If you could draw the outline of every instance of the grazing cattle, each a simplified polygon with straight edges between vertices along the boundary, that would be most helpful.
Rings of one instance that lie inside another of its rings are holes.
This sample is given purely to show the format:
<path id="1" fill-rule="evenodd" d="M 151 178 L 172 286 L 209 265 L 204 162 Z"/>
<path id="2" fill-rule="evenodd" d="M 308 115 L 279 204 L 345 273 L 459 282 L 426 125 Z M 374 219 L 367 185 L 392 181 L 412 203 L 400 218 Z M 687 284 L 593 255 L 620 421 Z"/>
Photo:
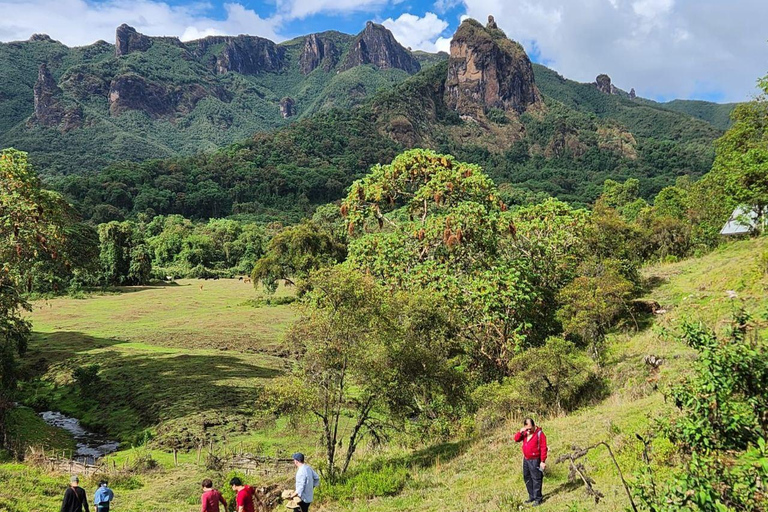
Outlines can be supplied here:
<path id="1" fill-rule="evenodd" d="M 203 289 L 203 284 L 199 284 L 201 285 L 199 287 L 202 292 Z"/>
<path id="2" fill-rule="evenodd" d="M 217 275 L 212 278 L 214 280 L 218 280 L 221 278 Z"/>
<path id="3" fill-rule="evenodd" d="M 243 282 L 246 283 L 251 283 L 251 279 L 249 277 L 245 277 L 244 279 L 243 277 Z"/>
<path id="4" fill-rule="evenodd" d="M 241 276 L 237 279 L 240 281 L 243 281 L 244 277 L 243 279 L 243 276 Z"/>

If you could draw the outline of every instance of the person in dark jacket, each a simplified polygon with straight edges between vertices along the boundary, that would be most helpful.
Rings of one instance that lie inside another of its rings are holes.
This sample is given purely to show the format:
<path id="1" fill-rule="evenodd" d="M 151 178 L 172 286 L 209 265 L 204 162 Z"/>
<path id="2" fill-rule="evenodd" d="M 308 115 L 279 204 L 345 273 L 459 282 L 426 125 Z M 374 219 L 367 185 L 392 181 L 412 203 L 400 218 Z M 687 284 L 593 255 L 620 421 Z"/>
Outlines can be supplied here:
<path id="1" fill-rule="evenodd" d="M 89 512 L 89 507 L 85 490 L 79 486 L 79 478 L 76 476 L 72 476 L 70 480 L 70 484 L 65 492 L 61 508 L 61 512 Z"/>
<path id="2" fill-rule="evenodd" d="M 543 474 L 545 469 L 548 450 L 547 445 L 547 439 L 540 427 L 537 428 L 532 418 L 525 418 L 523 427 L 514 435 L 514 442 L 522 442 L 523 460 L 523 476 L 529 497 L 526 503 L 532 503 L 535 507 L 541 504 L 543 497 L 542 492 Z"/>

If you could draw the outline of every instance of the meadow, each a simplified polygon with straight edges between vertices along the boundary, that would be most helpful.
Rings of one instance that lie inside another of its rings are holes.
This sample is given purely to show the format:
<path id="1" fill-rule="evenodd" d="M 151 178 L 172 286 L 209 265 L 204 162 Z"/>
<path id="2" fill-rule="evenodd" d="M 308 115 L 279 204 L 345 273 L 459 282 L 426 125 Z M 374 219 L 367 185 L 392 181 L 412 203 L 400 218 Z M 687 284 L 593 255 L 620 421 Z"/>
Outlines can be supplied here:
<path id="1" fill-rule="evenodd" d="M 60 298 L 36 301 L 30 317 L 36 332 L 23 366 L 28 379 L 21 390 L 24 403 L 37 409 L 51 408 L 79 418 L 90 428 L 105 431 L 123 442 L 122 449 L 107 459 L 117 467 L 134 465 L 151 457 L 159 467 L 123 475 L 113 481 L 118 496 L 115 508 L 126 511 L 197 510 L 198 481 L 208 474 L 221 485 L 229 472 L 209 470 L 196 460 L 195 443 L 213 439 L 218 446 L 240 446 L 271 456 L 285 455 L 296 449 L 305 450 L 315 466 L 323 456 L 312 421 L 271 420 L 257 413 L 262 387 L 291 365 L 290 348 L 284 345 L 283 336 L 297 313 L 292 305 L 253 307 L 257 291 L 238 280 L 201 281 L 184 279 L 176 284 L 118 289 L 79 298 Z M 550 457 L 544 487 L 543 511 L 615 511 L 630 506 L 613 464 L 603 448 L 589 453 L 583 464 L 605 497 L 596 505 L 580 482 L 569 482 L 567 463 L 554 463 L 559 455 L 604 440 L 611 446 L 626 477 L 641 465 L 641 445 L 634 436 L 656 429 L 655 420 L 673 407 L 664 400 L 663 391 L 688 371 L 694 353 L 671 336 L 684 318 L 724 329 L 734 309 L 743 305 L 762 326 L 768 317 L 768 273 L 763 260 L 768 241 L 762 238 L 731 243 L 705 256 L 643 269 L 649 285 L 645 300 L 656 301 L 665 312 L 639 321 L 639 329 L 620 329 L 610 334 L 605 370 L 610 382 L 610 396 L 598 405 L 564 416 L 540 420 L 550 440 Z M 509 418 L 503 427 L 477 431 L 471 438 L 426 447 L 395 440 L 386 447 L 364 446 L 348 479 L 336 486 L 322 485 L 315 510 L 426 511 L 478 511 L 517 510 L 524 499 L 519 449 L 509 438 L 519 427 L 520 418 Z M 67 479 L 27 464 L 0 463 L 0 504 L 0 510 L 24 512 L 54 510 Z M 24 410 L 15 431 L 30 442 L 67 449 L 67 438 Z M 85 396 L 72 377 L 74 368 L 99 364 L 101 381 Z M 291 469 L 288 465 L 267 476 L 248 476 L 252 482 L 290 485 Z M 673 448 L 661 440 L 652 444 L 652 457 L 662 460 Z M 658 372 L 642 362 L 648 354 L 665 359 Z M 178 465 L 171 454 L 173 443 L 179 444 Z M 92 490 L 95 482 L 86 479 L 86 489 Z"/>

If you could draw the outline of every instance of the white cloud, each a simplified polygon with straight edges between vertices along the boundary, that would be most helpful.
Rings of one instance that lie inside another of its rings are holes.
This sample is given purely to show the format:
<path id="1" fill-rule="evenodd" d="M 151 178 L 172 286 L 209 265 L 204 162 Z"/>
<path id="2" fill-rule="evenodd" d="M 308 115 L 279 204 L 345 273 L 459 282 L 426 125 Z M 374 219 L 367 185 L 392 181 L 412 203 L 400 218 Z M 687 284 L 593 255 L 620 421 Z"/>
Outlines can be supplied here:
<path id="1" fill-rule="evenodd" d="M 213 19 L 209 14 L 210 5 L 201 3 L 182 6 L 173 5 L 157 0 L 138 0 L 129 2 L 114 0 L 95 2 L 80 0 L 0 0 L 0 12 L 4 13 L 0 21 L 0 41 L 25 40 L 33 33 L 45 33 L 68 45 L 86 45 L 100 39 L 113 41 L 116 27 L 123 23 L 127 23 L 143 33 L 154 36 L 165 35 L 180 36 L 184 39 L 192 39 L 214 34 L 234 34 L 247 33 L 282 41 L 277 31 L 283 20 L 279 15 L 264 19 L 255 12 L 236 3 L 225 4 L 226 17 L 222 20 Z"/>
<path id="2" fill-rule="evenodd" d="M 488 14 L 493 14 L 498 24 L 510 37 L 523 43 L 529 50 L 535 46 L 540 53 L 540 58 L 566 77 L 582 81 L 592 81 L 598 73 L 608 73 L 618 87 L 628 90 L 633 86 L 644 97 L 699 97 L 711 93 L 723 92 L 726 101 L 744 101 L 756 93 L 755 80 L 768 72 L 768 31 L 764 25 L 768 15 L 768 3 L 764 0 L 742 0 L 731 2 L 719 0 L 529 0 L 463 0 L 467 15 L 484 22 Z"/>
<path id="3" fill-rule="evenodd" d="M 390 0 L 275 0 L 278 11 L 289 18 L 296 19 L 301 19 L 319 13 L 332 13 L 372 12 L 389 4 Z"/>
<path id="4" fill-rule="evenodd" d="M 434 13 L 428 12 L 422 17 L 407 13 L 402 14 L 396 19 L 388 18 L 381 23 L 390 30 L 399 43 L 414 50 L 421 50 L 433 52 L 438 51 L 436 42 L 445 38 L 438 38 L 444 32 L 448 26 L 447 22 L 441 19 Z M 444 48 L 444 43 L 442 40 L 441 44 Z"/>

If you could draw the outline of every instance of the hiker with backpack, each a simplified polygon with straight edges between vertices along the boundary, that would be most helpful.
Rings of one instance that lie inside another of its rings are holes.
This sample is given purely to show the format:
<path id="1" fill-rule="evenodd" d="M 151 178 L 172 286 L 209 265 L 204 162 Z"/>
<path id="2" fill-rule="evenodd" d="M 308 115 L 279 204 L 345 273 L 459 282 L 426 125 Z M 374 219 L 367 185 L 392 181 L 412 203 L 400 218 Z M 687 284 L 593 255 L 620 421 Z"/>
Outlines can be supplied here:
<path id="1" fill-rule="evenodd" d="M 523 476 L 529 497 L 526 503 L 532 503 L 534 507 L 540 505 L 543 499 L 542 491 L 543 475 L 545 469 L 548 449 L 546 436 L 543 432 L 541 428 L 536 426 L 533 419 L 525 418 L 523 426 L 520 431 L 516 432 L 514 436 L 514 442 L 522 442 L 523 460 Z"/>
<path id="2" fill-rule="evenodd" d="M 89 507 L 85 490 L 79 486 L 79 478 L 73 475 L 70 479 L 70 483 L 65 492 L 61 508 L 61 512 L 89 512 Z"/>

